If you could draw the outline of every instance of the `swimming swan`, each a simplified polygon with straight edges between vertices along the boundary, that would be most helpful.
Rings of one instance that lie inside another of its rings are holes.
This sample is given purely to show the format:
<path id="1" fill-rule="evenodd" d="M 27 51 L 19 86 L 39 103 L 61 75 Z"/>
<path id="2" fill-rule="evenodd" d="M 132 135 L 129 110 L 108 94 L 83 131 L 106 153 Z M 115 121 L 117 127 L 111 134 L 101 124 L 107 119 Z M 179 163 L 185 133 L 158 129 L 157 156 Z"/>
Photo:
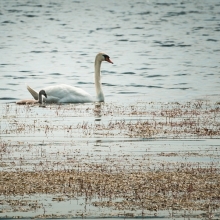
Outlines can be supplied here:
<path id="1" fill-rule="evenodd" d="M 95 85 L 97 97 L 96 101 L 95 99 L 88 93 L 82 89 L 64 84 L 51 86 L 44 88 L 45 92 L 46 90 L 47 98 L 44 100 L 48 103 L 83 103 L 97 101 L 102 102 L 104 101 L 104 95 L 101 87 L 100 70 L 102 61 L 106 61 L 113 64 L 113 62 L 111 61 L 109 56 L 104 53 L 98 53 L 96 56 L 94 65 L 95 67 Z M 27 88 L 28 90 L 36 100 L 37 96 L 37 92 L 29 87 L 28 85 Z"/>
<path id="2" fill-rule="evenodd" d="M 42 98 L 43 94 L 47 99 L 47 95 L 45 91 L 43 90 L 41 90 L 38 95 L 38 100 L 35 100 L 29 99 L 17 101 L 16 104 L 22 105 L 29 104 L 38 104 L 36 103 L 42 104 L 43 102 L 43 96 Z"/>

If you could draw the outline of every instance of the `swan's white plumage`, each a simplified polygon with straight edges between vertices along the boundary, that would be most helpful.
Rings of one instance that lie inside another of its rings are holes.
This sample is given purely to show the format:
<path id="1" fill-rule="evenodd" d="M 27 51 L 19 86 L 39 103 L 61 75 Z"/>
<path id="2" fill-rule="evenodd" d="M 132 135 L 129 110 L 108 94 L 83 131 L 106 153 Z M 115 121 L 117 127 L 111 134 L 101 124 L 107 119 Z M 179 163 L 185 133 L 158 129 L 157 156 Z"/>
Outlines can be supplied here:
<path id="1" fill-rule="evenodd" d="M 60 85 L 51 86 L 44 88 L 47 94 L 47 98 L 44 100 L 48 103 L 82 103 L 93 102 L 94 100 L 94 99 L 90 94 L 83 90 L 84 89 L 79 88 L 64 84 L 60 84 Z M 31 93 L 34 98 L 37 96 L 37 92 L 33 89 L 31 89 L 28 85 L 27 88 L 30 93 Z"/>
<path id="2" fill-rule="evenodd" d="M 48 97 L 46 100 L 46 102 L 51 103 L 79 103 L 83 102 L 83 103 L 87 102 L 91 102 L 94 100 L 90 94 L 83 90 L 83 89 L 71 86 L 64 84 L 60 84 L 62 85 L 50 86 L 43 89 L 46 91 Z"/>
<path id="3" fill-rule="evenodd" d="M 95 84 L 97 96 L 96 100 L 88 93 L 82 89 L 64 84 L 47 87 L 43 89 L 46 91 L 47 97 L 45 100 L 48 103 L 84 103 L 96 101 L 104 101 L 104 94 L 103 94 L 101 86 L 100 73 L 101 62 L 104 61 L 108 61 L 106 62 L 114 63 L 110 60 L 109 56 L 103 53 L 99 53 L 96 55 L 95 62 Z M 38 93 L 33 89 L 28 86 L 27 87 L 28 90 L 36 100 L 37 96 L 38 98 Z"/>

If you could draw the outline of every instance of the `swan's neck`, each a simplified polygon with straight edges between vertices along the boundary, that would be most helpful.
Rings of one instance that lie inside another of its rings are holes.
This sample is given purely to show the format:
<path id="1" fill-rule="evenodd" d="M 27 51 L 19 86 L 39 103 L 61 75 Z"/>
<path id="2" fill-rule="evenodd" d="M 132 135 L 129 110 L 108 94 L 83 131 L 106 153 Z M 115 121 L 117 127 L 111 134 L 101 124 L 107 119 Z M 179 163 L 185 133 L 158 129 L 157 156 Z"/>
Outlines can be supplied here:
<path id="1" fill-rule="evenodd" d="M 44 103 L 43 102 L 43 95 L 41 94 L 39 94 L 39 99 L 38 99 L 40 104 Z"/>
<path id="2" fill-rule="evenodd" d="M 100 60 L 96 58 L 95 61 L 95 85 L 97 97 L 98 101 L 103 102 L 104 100 L 104 96 L 101 85 L 101 79 L 100 72 L 101 66 L 101 62 Z"/>

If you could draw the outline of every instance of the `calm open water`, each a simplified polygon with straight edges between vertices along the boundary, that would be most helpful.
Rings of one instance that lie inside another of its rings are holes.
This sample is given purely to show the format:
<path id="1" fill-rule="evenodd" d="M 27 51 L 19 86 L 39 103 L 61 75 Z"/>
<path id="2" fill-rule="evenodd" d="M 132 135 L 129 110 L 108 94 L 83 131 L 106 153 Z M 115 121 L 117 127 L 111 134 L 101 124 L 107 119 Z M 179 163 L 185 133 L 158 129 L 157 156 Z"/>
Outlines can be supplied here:
<path id="1" fill-rule="evenodd" d="M 11 0 L 9 1 L 0 1 L 0 28 L 1 32 L 0 43 L 0 103 L 13 102 L 19 99 L 32 97 L 26 89 L 26 84 L 37 90 L 47 86 L 62 83 L 80 87 L 95 96 L 93 77 L 94 67 L 94 58 L 97 52 L 103 51 L 110 56 L 115 64 L 102 63 L 102 79 L 106 102 L 113 101 L 141 100 L 146 101 L 165 101 L 203 99 L 219 100 L 220 94 L 220 43 L 220 4 L 218 0 L 184 1 L 157 1 L 139 0 L 103 1 L 99 0 L 93 1 L 59 1 L 39 0 L 35 1 L 19 0 Z"/>

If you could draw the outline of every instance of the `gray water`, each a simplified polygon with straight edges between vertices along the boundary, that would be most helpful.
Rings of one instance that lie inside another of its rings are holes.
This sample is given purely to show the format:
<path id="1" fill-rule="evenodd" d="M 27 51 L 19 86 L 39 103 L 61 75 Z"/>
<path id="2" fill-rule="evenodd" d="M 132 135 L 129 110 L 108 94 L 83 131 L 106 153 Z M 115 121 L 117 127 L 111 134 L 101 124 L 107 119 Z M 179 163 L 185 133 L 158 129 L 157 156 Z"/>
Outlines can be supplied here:
<path id="1" fill-rule="evenodd" d="M 219 59 L 220 49 L 220 4 L 218 0 L 184 1 L 157 1 L 137 0 L 103 1 L 99 0 L 91 1 L 39 1 L 12 0 L 0 2 L 0 28 L 1 32 L 0 43 L 0 103 L 13 102 L 22 98 L 32 98 L 26 88 L 26 84 L 37 90 L 47 86 L 62 83 L 80 87 L 95 96 L 93 77 L 94 67 L 94 57 L 98 52 L 103 51 L 109 55 L 114 63 L 113 66 L 105 62 L 102 66 L 102 76 L 103 90 L 106 98 L 106 102 L 135 100 L 152 101 L 175 101 L 198 99 L 204 99 L 219 100 L 220 90 L 220 63 Z"/>

